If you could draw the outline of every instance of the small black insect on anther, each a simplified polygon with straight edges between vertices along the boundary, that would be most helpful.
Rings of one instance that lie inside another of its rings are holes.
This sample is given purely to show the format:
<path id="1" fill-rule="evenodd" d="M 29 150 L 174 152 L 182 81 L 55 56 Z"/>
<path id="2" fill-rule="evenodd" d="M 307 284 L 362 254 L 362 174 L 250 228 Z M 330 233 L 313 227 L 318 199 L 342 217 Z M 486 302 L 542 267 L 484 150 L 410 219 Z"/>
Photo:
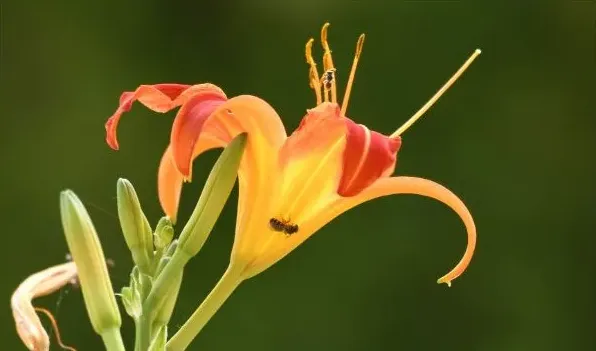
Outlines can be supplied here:
<path id="1" fill-rule="evenodd" d="M 335 78 L 335 69 L 330 69 L 325 72 L 324 72 L 322 81 L 325 88 L 326 89 L 328 90 L 332 88 L 332 83 L 334 82 Z"/>

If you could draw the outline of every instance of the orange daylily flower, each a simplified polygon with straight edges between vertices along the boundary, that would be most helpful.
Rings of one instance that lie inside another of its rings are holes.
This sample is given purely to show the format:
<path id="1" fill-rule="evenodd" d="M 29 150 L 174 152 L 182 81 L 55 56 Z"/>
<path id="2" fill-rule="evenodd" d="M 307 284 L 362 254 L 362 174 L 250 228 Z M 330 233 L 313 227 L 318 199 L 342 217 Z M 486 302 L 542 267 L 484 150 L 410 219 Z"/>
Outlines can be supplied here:
<path id="1" fill-rule="evenodd" d="M 206 150 L 223 147 L 240 133 L 248 133 L 248 139 L 239 171 L 239 199 L 236 233 L 231 262 L 243 269 L 243 278 L 254 276 L 272 265 L 337 216 L 357 205 L 372 199 L 393 194 L 417 194 L 437 199 L 452 208 L 461 218 L 467 230 L 468 243 L 463 257 L 451 272 L 440 278 L 439 282 L 448 284 L 463 272 L 471 260 L 476 242 L 476 229 L 472 216 L 462 201 L 448 189 L 430 180 L 415 177 L 391 176 L 395 168 L 397 154 L 402 142 L 400 135 L 432 105 L 463 72 L 480 52 L 476 51 L 447 83 L 405 124 L 389 137 L 373 131 L 345 116 L 358 61 L 362 50 L 364 35 L 359 38 L 353 63 L 342 104 L 338 104 L 335 71 L 327 38 L 327 23 L 321 33 L 324 52 L 323 61 L 324 71 L 320 78 L 311 53 L 313 38 L 306 45 L 306 58 L 310 68 L 310 85 L 315 91 L 318 105 L 308 111 L 296 131 L 288 136 L 280 117 L 268 103 L 256 96 L 244 95 L 228 98 L 221 89 L 211 84 L 186 85 L 176 84 L 142 85 L 134 92 L 125 92 L 120 99 L 120 107 L 106 124 L 107 143 L 117 150 L 116 127 L 122 113 L 129 110 L 133 101 L 137 100 L 154 111 L 165 112 L 181 105 L 172 127 L 170 144 L 162 158 L 158 175 L 158 187 L 160 202 L 166 214 L 175 220 L 183 181 L 191 179 L 192 161 Z"/>

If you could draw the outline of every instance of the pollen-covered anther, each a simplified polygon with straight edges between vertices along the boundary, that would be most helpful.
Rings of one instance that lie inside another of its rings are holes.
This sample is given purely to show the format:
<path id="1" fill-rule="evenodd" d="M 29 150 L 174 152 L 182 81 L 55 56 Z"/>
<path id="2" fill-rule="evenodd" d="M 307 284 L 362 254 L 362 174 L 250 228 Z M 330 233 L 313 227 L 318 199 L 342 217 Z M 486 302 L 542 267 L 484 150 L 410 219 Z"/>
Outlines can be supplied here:
<path id="1" fill-rule="evenodd" d="M 306 61 L 309 65 L 309 85 L 315 92 L 317 101 L 317 105 L 322 103 L 321 88 L 318 72 L 316 67 L 316 63 L 313 58 L 312 53 L 312 46 L 314 39 L 312 38 L 307 41 L 305 48 L 305 53 Z"/>
<path id="2" fill-rule="evenodd" d="M 334 72 L 335 69 L 332 58 L 332 52 L 328 43 L 328 31 L 329 23 L 325 23 L 321 30 L 321 44 L 324 51 L 323 58 L 323 65 L 325 72 L 324 76 L 329 72 Z M 337 88 L 334 79 L 330 81 L 328 88 L 324 83 L 324 101 L 329 101 L 336 103 L 337 101 Z M 329 98 L 329 91 L 331 94 L 330 101 Z"/>

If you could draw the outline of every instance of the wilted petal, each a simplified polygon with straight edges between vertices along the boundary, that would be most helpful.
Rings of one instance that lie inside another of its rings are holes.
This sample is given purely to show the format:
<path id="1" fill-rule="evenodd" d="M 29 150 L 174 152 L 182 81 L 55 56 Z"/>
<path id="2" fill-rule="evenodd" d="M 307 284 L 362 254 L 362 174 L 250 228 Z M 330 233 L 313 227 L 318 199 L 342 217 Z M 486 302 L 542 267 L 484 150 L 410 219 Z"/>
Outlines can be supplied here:
<path id="1" fill-rule="evenodd" d="M 25 279 L 14 292 L 11 299 L 11 307 L 16 325 L 17 333 L 27 348 L 32 351 L 44 351 L 49 350 L 49 339 L 32 304 L 32 300 L 37 297 L 48 295 L 58 290 L 76 278 L 77 272 L 76 266 L 74 262 L 69 262 L 60 265 L 54 266 L 32 275 Z"/>

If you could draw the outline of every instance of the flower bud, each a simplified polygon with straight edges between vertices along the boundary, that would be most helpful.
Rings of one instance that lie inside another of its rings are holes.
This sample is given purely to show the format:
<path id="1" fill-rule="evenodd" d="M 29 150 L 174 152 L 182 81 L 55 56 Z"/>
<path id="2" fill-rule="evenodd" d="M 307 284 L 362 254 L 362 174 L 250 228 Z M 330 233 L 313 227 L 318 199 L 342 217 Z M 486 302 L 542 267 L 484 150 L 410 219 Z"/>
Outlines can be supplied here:
<path id="1" fill-rule="evenodd" d="M 183 251 L 190 256 L 196 255 L 202 247 L 211 231 L 221 212 L 235 184 L 238 170 L 243 153 L 247 138 L 247 134 L 243 133 L 234 138 L 224 150 L 218 159 L 210 173 L 194 211 L 182 231 L 180 237 L 179 249 Z"/>
<path id="2" fill-rule="evenodd" d="M 70 189 L 61 193 L 60 204 L 62 223 L 68 247 L 78 270 L 78 275 L 87 311 L 94 330 L 103 337 L 105 333 L 112 333 L 121 327 L 121 316 L 116 302 L 99 238 L 85 208 L 77 196 Z"/>
<path id="3" fill-rule="evenodd" d="M 162 217 L 158 223 L 155 230 L 154 237 L 154 243 L 156 250 L 160 251 L 167 247 L 171 242 L 173 238 L 174 234 L 174 229 L 171 220 L 167 217 Z"/>
<path id="4" fill-rule="evenodd" d="M 117 184 L 117 195 L 118 213 L 122 229 L 126 243 L 131 252 L 133 260 L 140 270 L 146 274 L 150 273 L 151 259 L 153 252 L 152 231 L 149 223 L 141 208 L 139 200 L 132 184 L 128 180 L 120 178 Z"/>

